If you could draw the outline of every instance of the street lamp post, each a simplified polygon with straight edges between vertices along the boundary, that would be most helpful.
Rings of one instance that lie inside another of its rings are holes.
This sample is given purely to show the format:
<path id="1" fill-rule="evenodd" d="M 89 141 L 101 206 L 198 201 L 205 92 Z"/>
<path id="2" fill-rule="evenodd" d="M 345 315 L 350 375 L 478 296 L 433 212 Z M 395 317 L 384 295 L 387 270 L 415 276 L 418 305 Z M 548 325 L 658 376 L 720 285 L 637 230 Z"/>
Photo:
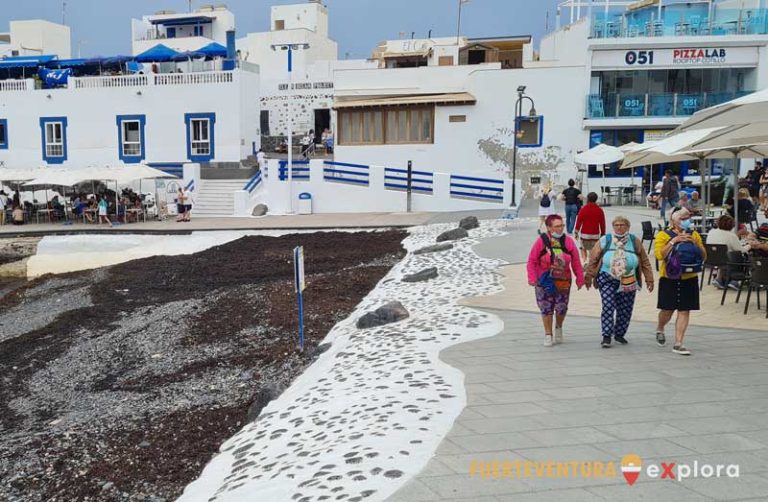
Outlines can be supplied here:
<path id="1" fill-rule="evenodd" d="M 525 94 L 526 86 L 519 86 L 517 89 L 518 97 L 515 106 L 514 128 L 513 141 L 513 154 L 512 177 L 512 206 L 517 206 L 516 195 L 516 169 L 518 149 L 518 142 L 524 133 L 520 128 L 520 121 L 522 118 L 522 104 L 524 99 L 530 100 L 531 108 L 528 117 L 533 120 L 537 115 L 533 99 Z"/>
<path id="2" fill-rule="evenodd" d="M 304 43 L 302 44 L 275 44 L 270 46 L 273 51 L 279 49 L 287 51 L 288 85 L 289 100 L 288 101 L 288 115 L 287 136 L 288 148 L 287 177 L 289 188 L 289 196 L 288 215 L 293 213 L 292 175 L 293 165 L 293 142 L 292 138 L 293 132 L 293 98 L 292 94 L 293 72 L 293 51 L 303 49 L 309 49 L 309 44 Z"/>

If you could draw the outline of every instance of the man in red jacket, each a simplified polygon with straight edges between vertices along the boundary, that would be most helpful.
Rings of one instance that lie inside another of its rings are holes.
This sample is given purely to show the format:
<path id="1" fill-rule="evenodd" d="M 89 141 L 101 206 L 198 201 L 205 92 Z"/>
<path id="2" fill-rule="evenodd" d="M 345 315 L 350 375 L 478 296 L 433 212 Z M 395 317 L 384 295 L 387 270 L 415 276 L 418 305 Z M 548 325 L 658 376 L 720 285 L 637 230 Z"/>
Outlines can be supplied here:
<path id="1" fill-rule="evenodd" d="M 577 216 L 575 227 L 575 238 L 580 240 L 582 261 L 586 262 L 588 254 L 595 244 L 606 232 L 606 228 L 605 215 L 602 209 L 597 205 L 598 195 L 594 192 L 590 192 L 587 197 L 587 204 L 580 209 Z"/>

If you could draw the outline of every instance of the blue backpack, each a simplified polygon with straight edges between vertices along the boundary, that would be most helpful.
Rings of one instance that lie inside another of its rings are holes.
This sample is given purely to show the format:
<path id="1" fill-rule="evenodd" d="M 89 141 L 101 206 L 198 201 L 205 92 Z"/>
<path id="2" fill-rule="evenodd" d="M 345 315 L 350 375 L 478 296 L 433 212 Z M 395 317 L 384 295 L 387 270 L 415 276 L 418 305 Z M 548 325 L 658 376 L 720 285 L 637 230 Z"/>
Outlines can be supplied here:
<path id="1" fill-rule="evenodd" d="M 665 259 L 665 265 L 667 277 L 674 280 L 680 279 L 684 273 L 700 273 L 703 269 L 703 254 L 700 248 L 693 242 L 683 242 L 675 245 Z M 678 235 L 671 230 L 664 230 L 672 239 Z"/>

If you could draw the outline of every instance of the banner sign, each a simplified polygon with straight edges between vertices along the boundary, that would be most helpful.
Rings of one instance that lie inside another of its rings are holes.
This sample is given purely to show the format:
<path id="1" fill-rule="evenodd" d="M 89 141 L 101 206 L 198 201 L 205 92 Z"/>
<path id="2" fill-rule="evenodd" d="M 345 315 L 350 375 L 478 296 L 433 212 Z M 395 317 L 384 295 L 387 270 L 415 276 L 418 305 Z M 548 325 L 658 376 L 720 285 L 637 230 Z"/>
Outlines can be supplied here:
<path id="1" fill-rule="evenodd" d="M 756 67 L 758 63 L 758 47 L 705 47 L 691 46 L 669 49 L 658 49 L 642 50 L 638 49 L 620 50 L 593 51 L 592 62 L 592 69 L 607 68 L 637 69 L 646 68 L 681 68 L 704 67 Z"/>
<path id="2" fill-rule="evenodd" d="M 62 69 L 52 70 L 41 68 L 38 73 L 41 79 L 47 87 L 54 87 L 65 86 L 71 73 L 71 69 Z"/>

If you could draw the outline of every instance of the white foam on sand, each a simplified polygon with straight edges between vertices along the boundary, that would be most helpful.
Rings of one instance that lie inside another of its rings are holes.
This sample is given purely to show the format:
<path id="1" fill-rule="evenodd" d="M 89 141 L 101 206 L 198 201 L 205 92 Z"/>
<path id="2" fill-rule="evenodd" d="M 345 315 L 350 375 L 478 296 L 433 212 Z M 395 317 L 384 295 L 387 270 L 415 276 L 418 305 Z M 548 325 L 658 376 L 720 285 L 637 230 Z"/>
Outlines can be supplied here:
<path id="1" fill-rule="evenodd" d="M 190 254 L 198 252 L 236 240 L 244 236 L 268 236 L 277 237 L 288 234 L 316 232 L 316 230 L 255 230 L 251 231 L 200 231 L 185 235 L 107 234 L 85 234 L 66 236 L 47 236 L 42 238 L 37 247 L 37 253 L 27 261 L 27 277 L 32 278 L 50 273 L 55 274 L 85 270 L 127 262 L 131 260 L 163 255 L 169 256 Z M 357 229 L 329 230 L 330 231 L 358 231 Z M 137 278 L 141 276 L 140 267 L 137 271 Z"/>
<path id="2" fill-rule="evenodd" d="M 495 335 L 504 327 L 499 317 L 456 304 L 463 297 L 493 294 L 503 290 L 496 269 L 502 261 L 481 258 L 471 249 L 480 238 L 501 235 L 508 223 L 489 221 L 470 231 L 470 238 L 456 242 L 452 250 L 415 256 L 411 251 L 435 243 L 435 237 L 453 225 L 439 224 L 413 228 L 404 243 L 409 253 L 358 306 L 352 315 L 335 326 L 324 340 L 333 345 L 278 398 L 270 403 L 255 420 L 225 442 L 197 480 L 187 486 L 179 502 L 226 501 L 298 501 L 341 500 L 352 502 L 386 499 L 424 468 L 466 404 L 463 373 L 439 360 L 439 352 L 453 345 Z M 358 331 L 354 324 L 362 314 L 397 299 L 411 312 L 407 320 L 380 327 Z M 401 283 L 401 277 L 434 266 L 439 269 L 439 277 L 423 283 Z"/>

